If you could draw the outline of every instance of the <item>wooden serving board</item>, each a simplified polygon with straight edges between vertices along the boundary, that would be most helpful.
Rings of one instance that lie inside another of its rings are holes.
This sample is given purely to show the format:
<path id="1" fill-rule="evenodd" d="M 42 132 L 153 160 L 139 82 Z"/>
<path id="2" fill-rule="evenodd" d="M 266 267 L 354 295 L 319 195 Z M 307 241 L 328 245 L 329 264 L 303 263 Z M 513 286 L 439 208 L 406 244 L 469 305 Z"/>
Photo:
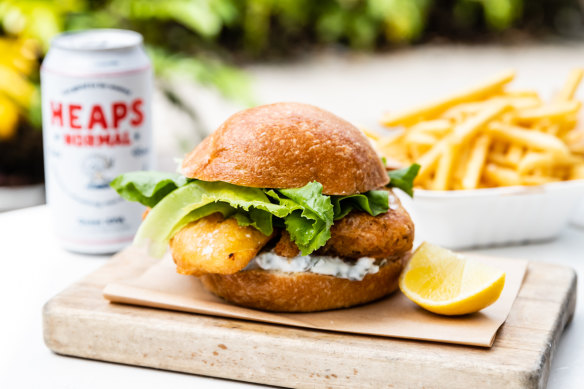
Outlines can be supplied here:
<path id="1" fill-rule="evenodd" d="M 546 386 L 552 359 L 561 334 L 574 313 L 576 297 L 576 274 L 572 269 L 553 265 L 530 263 L 525 280 L 506 323 L 500 329 L 494 345 L 491 349 L 319 331 L 110 303 L 102 297 L 102 290 L 107 283 L 139 275 L 152 263 L 150 259 L 130 257 L 115 257 L 99 270 L 60 293 L 45 305 L 43 315 L 45 342 L 50 349 L 59 354 L 279 386 L 302 387 L 353 387 L 366 388 L 397 387 L 458 388 L 542 388 Z"/>

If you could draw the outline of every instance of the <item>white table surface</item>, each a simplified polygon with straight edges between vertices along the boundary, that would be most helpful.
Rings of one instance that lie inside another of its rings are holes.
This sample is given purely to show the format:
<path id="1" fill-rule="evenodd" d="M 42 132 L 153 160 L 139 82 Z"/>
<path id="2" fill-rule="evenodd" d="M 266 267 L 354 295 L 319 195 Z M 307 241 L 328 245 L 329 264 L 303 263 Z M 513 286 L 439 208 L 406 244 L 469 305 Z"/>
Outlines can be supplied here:
<path id="1" fill-rule="evenodd" d="M 61 249 L 51 233 L 46 206 L 32 208 L 0 214 L 0 259 L 3 267 L 0 273 L 0 284 L 2 311 L 0 326 L 0 388 L 22 387 L 27 388 L 149 388 L 166 387 L 176 389 L 191 387 L 220 388 L 250 387 L 254 385 L 190 375 L 54 355 L 44 344 L 42 336 L 41 309 L 45 302 L 72 283 L 104 264 L 109 258 L 102 256 L 87 256 L 69 253 Z M 570 266 L 576 269 L 579 277 L 584 276 L 584 230 L 570 227 L 564 230 L 560 238 L 550 243 L 481 250 L 484 254 L 521 258 Z M 548 388 L 581 388 L 584 380 L 584 308 L 579 303 L 572 323 L 567 328 L 553 362 Z M 584 294 L 581 287 L 578 292 L 578 301 L 584 301 Z"/>

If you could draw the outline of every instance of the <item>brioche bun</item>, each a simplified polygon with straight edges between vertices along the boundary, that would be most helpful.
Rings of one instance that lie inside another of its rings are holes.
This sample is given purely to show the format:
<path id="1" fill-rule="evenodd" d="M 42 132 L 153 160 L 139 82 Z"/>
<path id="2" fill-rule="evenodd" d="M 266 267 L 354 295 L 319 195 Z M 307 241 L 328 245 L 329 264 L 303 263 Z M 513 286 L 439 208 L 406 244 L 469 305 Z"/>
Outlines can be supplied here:
<path id="1" fill-rule="evenodd" d="M 349 307 L 370 302 L 381 298 L 395 291 L 398 287 L 398 279 L 408 257 L 409 253 L 398 257 L 387 259 L 385 263 L 376 274 L 367 274 L 362 281 L 353 281 L 328 275 L 309 273 L 290 273 L 268 270 L 257 269 L 241 271 L 230 275 L 208 274 L 199 277 L 206 289 L 228 301 L 242 306 L 269 311 L 290 312 L 308 312 L 319 311 Z"/>
<path id="2" fill-rule="evenodd" d="M 313 180 L 323 184 L 323 193 L 329 195 L 342 195 L 366 192 L 386 185 L 389 180 L 380 159 L 366 137 L 353 125 L 329 112 L 310 105 L 298 103 L 277 103 L 255 107 L 239 112 L 230 117 L 211 135 L 200 144 L 182 161 L 181 173 L 187 177 L 208 181 L 222 181 L 242 186 L 264 188 L 300 188 Z"/>

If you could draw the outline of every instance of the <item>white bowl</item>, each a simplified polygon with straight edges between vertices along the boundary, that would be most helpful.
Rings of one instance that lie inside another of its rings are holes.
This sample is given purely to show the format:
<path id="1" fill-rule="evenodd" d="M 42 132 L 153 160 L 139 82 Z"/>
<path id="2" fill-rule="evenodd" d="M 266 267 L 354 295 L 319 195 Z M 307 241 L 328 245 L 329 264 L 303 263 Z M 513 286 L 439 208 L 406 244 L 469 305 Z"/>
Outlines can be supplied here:
<path id="1" fill-rule="evenodd" d="M 405 208 L 410 212 L 416 228 L 416 241 L 427 241 L 450 248 L 455 249 L 515 244 L 554 239 L 567 224 L 584 196 L 584 180 L 576 180 L 535 186 L 523 186 L 461 191 L 443 191 L 415 190 L 415 196 L 413 200 L 401 192 L 399 196 Z"/>
<path id="2" fill-rule="evenodd" d="M 580 227 L 584 227 L 584 197 L 582 197 L 580 202 L 573 214 L 571 220 L 572 224 L 573 224 Z"/>

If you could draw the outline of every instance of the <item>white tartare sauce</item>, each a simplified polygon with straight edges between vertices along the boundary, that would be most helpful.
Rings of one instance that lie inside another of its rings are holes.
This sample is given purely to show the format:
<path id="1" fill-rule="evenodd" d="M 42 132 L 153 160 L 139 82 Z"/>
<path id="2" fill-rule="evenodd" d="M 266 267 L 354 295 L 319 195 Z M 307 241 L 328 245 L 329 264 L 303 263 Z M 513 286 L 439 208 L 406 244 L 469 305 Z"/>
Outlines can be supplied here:
<path id="1" fill-rule="evenodd" d="M 264 252 L 255 257 L 244 270 L 249 270 L 255 268 L 260 268 L 264 270 L 271 270 L 285 272 L 309 272 L 318 274 L 329 275 L 354 281 L 361 281 L 368 274 L 376 274 L 379 270 L 379 265 L 375 265 L 375 258 L 363 257 L 352 263 L 347 262 L 338 257 L 326 256 L 299 256 L 292 258 L 283 257 L 272 252 Z"/>

